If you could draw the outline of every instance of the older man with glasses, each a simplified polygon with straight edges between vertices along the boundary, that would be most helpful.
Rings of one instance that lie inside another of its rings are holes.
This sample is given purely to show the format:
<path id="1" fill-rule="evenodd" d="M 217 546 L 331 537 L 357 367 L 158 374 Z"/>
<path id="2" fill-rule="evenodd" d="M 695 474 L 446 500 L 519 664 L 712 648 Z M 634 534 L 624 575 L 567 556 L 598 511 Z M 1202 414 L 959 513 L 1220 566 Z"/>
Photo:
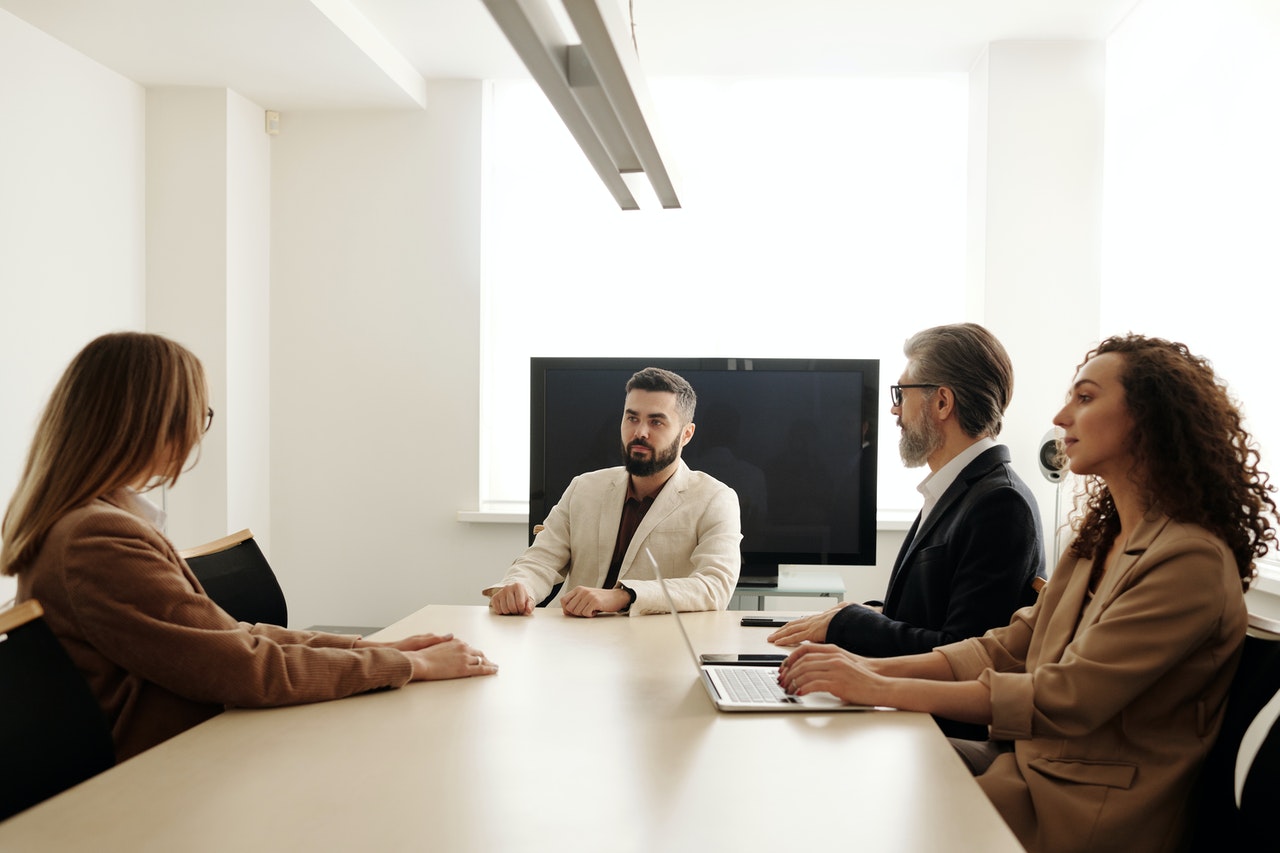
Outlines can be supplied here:
<path id="1" fill-rule="evenodd" d="M 769 636 L 772 643 L 787 646 L 807 641 L 833 643 L 855 653 L 876 657 L 924 653 L 938 646 L 985 633 L 990 628 L 1007 625 L 1015 609 L 1034 603 L 1038 578 L 1045 578 L 1045 548 L 1038 509 L 1031 491 L 1012 469 L 1009 448 L 996 442 L 1013 389 L 1013 371 L 1007 353 L 998 340 L 984 327 L 969 323 L 932 327 L 909 338 L 903 348 L 908 362 L 899 383 L 890 387 L 891 408 L 901 429 L 900 454 L 907 467 L 929 466 L 930 472 L 918 488 L 924 498 L 923 508 L 908 532 L 894 565 L 884 601 L 845 605 L 791 622 Z M 939 719 L 944 732 L 955 737 L 986 739 L 985 727 Z"/>

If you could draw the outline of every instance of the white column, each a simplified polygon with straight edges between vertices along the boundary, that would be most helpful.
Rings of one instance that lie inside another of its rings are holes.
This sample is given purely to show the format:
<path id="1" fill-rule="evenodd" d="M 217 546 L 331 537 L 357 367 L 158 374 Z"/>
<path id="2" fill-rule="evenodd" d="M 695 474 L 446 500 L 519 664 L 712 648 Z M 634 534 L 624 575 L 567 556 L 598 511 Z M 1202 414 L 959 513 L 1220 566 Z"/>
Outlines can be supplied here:
<path id="1" fill-rule="evenodd" d="M 971 212 L 969 314 L 992 330 L 1007 347 L 1015 367 L 1015 392 L 1001 439 L 1011 447 L 1015 468 L 1036 492 L 1050 545 L 1053 538 L 1056 489 L 1040 475 L 1035 451 L 1060 406 L 1077 363 L 1099 336 L 1105 48 L 1104 42 L 995 42 L 971 73 Z"/>
<path id="2" fill-rule="evenodd" d="M 262 541 L 269 537 L 268 293 L 269 271 L 270 152 L 261 109 L 226 89 L 151 89 L 147 96 L 147 329 L 176 339 L 194 351 L 205 367 L 216 422 L 202 445 L 199 462 L 166 497 L 170 538 L 181 547 L 197 544 L 249 526 Z"/>

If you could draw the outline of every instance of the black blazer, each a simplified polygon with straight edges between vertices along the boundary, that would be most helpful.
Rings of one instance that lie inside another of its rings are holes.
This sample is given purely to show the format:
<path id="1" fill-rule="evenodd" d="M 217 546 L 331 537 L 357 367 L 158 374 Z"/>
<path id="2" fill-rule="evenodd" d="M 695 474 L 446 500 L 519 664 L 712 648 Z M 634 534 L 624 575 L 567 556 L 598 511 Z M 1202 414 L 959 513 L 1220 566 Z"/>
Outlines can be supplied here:
<path id="1" fill-rule="evenodd" d="M 982 453 L 965 468 L 946 491 L 922 526 L 918 515 L 896 559 L 881 613 L 853 605 L 836 612 L 827 631 L 827 640 L 862 656 L 884 657 L 928 652 L 937 646 L 980 635 L 992 628 L 1007 625 L 1014 611 L 1035 601 L 1032 578 L 1045 576 L 1045 546 L 1037 503 L 1027 485 L 1013 472 L 1008 448 L 1000 444 Z M 985 728 L 943 724 L 944 731 L 957 736 L 986 738 Z"/>

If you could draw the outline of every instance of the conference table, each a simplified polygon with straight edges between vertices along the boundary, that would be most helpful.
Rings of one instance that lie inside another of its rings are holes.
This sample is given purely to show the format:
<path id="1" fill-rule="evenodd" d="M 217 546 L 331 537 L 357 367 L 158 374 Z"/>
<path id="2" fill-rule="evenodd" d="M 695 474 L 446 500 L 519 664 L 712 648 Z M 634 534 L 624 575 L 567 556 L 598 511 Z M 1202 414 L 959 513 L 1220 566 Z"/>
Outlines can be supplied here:
<path id="1" fill-rule="evenodd" d="M 481 649 L 502 668 L 494 677 L 423 683 L 312 705 L 226 712 L 0 825 L 0 851 L 349 851 L 774 851 L 790 849 L 885 851 L 1017 851 L 1021 848 L 928 715 L 895 711 L 776 713 L 722 713 L 712 708 L 672 616 L 571 618 L 550 607 L 529 617 L 496 617 L 484 607 L 430 605 L 381 631 L 375 640 L 425 632 L 451 632 Z M 740 627 L 735 611 L 684 614 L 691 641 L 699 652 L 768 652 L 767 629 Z"/>

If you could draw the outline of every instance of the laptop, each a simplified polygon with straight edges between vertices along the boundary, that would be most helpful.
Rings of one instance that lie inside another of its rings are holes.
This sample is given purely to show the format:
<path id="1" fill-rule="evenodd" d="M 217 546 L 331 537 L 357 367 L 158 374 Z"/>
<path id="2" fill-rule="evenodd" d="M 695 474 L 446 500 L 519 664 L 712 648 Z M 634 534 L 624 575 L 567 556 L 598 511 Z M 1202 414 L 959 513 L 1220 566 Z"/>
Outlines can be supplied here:
<path id="1" fill-rule="evenodd" d="M 847 704 L 832 694 L 823 692 L 799 696 L 788 694 L 778 685 L 778 670 L 786 655 L 697 655 L 657 562 L 647 547 L 643 552 L 652 565 L 694 667 L 712 702 L 718 710 L 732 712 L 747 711 L 782 712 L 847 711 L 892 710 L 884 707 Z"/>

